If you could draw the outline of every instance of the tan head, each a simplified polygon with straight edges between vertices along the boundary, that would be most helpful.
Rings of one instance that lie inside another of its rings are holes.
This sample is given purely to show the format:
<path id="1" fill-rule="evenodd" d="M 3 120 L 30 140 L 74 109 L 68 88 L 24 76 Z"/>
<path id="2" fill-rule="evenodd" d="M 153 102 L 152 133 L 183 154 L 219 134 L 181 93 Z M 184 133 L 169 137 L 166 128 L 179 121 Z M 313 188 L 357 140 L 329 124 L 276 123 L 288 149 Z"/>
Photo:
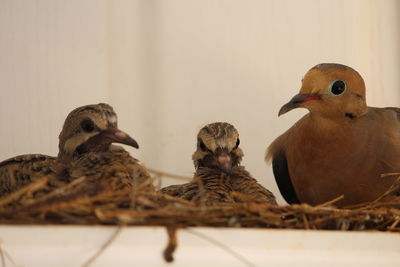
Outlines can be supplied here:
<path id="1" fill-rule="evenodd" d="M 366 113 L 365 85 L 363 79 L 357 71 L 345 65 L 330 63 L 324 63 L 317 65 L 307 72 L 302 81 L 302 86 L 299 93 L 280 109 L 279 116 L 297 107 L 305 108 L 309 109 L 311 113 L 319 114 L 325 117 L 336 118 L 348 118 L 353 119 Z"/>
<path id="2" fill-rule="evenodd" d="M 107 104 L 101 103 L 100 104 L 88 105 L 76 108 L 68 115 L 64 123 L 63 128 L 59 136 L 59 150 L 58 159 L 65 162 L 70 160 L 73 158 L 88 152 L 99 152 L 108 151 L 112 142 L 130 145 L 133 147 L 138 148 L 137 142 L 124 132 L 117 128 L 117 116 L 111 106 Z"/>
<path id="3" fill-rule="evenodd" d="M 234 126 L 228 123 L 222 122 L 216 122 L 205 126 L 199 131 L 197 139 L 197 148 L 192 157 L 196 169 L 200 167 L 205 167 L 219 169 L 225 172 L 229 173 L 232 167 L 239 165 L 243 156 L 243 152 L 239 147 L 240 142 L 238 133 Z"/>

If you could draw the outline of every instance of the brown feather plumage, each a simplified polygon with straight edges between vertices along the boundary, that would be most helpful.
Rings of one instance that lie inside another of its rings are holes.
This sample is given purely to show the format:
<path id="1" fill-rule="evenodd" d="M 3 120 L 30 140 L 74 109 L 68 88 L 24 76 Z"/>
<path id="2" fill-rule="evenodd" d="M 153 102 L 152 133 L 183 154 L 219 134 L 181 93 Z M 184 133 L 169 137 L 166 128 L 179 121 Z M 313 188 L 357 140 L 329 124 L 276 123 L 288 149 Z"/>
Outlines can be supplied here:
<path id="1" fill-rule="evenodd" d="M 28 154 L 11 158 L 0 163 L 0 196 L 6 195 L 24 186 L 33 181 L 39 179 L 44 176 L 50 176 L 54 177 L 57 173 L 56 166 L 56 158 L 54 157 L 38 154 Z"/>
<path id="2" fill-rule="evenodd" d="M 69 174 L 73 179 L 84 176 L 88 179 L 88 183 L 96 186 L 98 190 L 123 190 L 128 189 L 135 190 L 143 185 L 143 189 L 154 190 L 153 185 L 148 182 L 150 176 L 146 169 L 140 164 L 138 160 L 134 158 L 125 150 L 121 150 L 119 151 L 95 152 L 91 152 L 71 162 L 68 167 L 70 171 Z"/>
<path id="3" fill-rule="evenodd" d="M 276 204 L 275 198 L 272 193 L 257 182 L 244 167 L 240 165 L 243 155 L 243 153 L 239 146 L 239 135 L 236 129 L 231 125 L 227 123 L 212 123 L 202 128 L 198 135 L 197 149 L 192 156 L 196 170 L 193 180 L 188 183 L 180 185 L 174 185 L 161 189 L 162 193 L 207 205 L 213 205 L 217 203 L 233 203 L 241 201 L 234 192 L 245 195 L 249 199 L 253 201 L 265 203 Z"/>
<path id="4" fill-rule="evenodd" d="M 128 187 L 137 190 L 137 185 L 149 180 L 150 176 L 143 166 L 127 152 L 120 147 L 113 146 L 112 143 L 116 142 L 138 147 L 137 143 L 128 135 L 117 128 L 117 116 L 112 107 L 107 104 L 101 103 L 94 105 L 87 105 L 75 109 L 67 116 L 59 137 L 59 152 L 57 158 L 44 155 L 24 155 L 9 159 L 0 163 L 0 197 L 8 194 L 27 184 L 40 178 L 46 176 L 52 184 L 68 182 L 79 177 L 85 176 L 93 184 L 88 186 L 112 190 Z M 146 188 L 152 190 L 152 184 L 148 182 Z"/>
<path id="5" fill-rule="evenodd" d="M 308 72 L 303 79 L 300 94 L 296 95 L 291 101 L 283 106 L 279 114 L 283 114 L 295 108 L 307 108 L 310 112 L 279 137 L 269 146 L 266 157 L 267 161 L 272 159 L 275 177 L 282 193 L 287 200 L 303 202 L 315 205 L 329 201 L 343 195 L 343 199 L 334 204 L 341 206 L 350 205 L 374 200 L 387 191 L 394 182 L 395 177 L 380 178 L 382 174 L 400 171 L 400 108 L 379 108 L 367 107 L 365 97 L 365 84 L 359 73 L 347 66 L 335 64 L 319 64 Z"/>

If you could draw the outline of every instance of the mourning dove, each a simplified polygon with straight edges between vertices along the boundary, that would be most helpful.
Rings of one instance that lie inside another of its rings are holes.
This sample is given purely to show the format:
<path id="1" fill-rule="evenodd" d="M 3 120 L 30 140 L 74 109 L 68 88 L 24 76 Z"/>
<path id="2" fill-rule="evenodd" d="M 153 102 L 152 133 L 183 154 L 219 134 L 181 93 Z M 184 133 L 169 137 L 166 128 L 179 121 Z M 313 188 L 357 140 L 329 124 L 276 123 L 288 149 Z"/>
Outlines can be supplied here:
<path id="1" fill-rule="evenodd" d="M 218 122 L 204 126 L 197 135 L 197 148 L 192 157 L 196 171 L 191 182 L 181 185 L 174 185 L 161 189 L 162 193 L 197 202 L 201 202 L 207 205 L 212 205 L 219 202 L 226 203 L 233 203 L 237 201 L 233 192 L 237 192 L 243 195 L 247 198 L 258 202 L 276 204 L 275 199 L 272 193 L 257 182 L 245 169 L 240 163 L 244 154 L 239 146 L 240 143 L 238 131 L 229 123 Z"/>
<path id="2" fill-rule="evenodd" d="M 363 79 L 358 72 L 347 66 L 336 64 L 329 64 L 325 63 L 317 65 L 307 72 L 302 81 L 302 86 L 299 93 L 280 109 L 279 116 L 295 108 L 305 108 L 310 111 L 288 130 L 280 136 L 269 146 L 266 157 L 267 161 L 272 159 L 274 175 L 282 195 L 288 203 L 308 203 L 314 205 L 320 204 L 343 196 L 343 199 L 334 204 L 338 206 L 346 206 L 374 200 L 386 192 L 394 182 L 395 177 L 381 177 L 382 174 L 399 171 L 400 167 L 400 108 L 375 108 L 366 106 L 365 85 Z"/>
<path id="3" fill-rule="evenodd" d="M 83 106 L 75 109 L 68 115 L 64 123 L 63 128 L 59 136 L 59 152 L 57 158 L 44 155 L 24 155 L 9 159 L 0 163 L 0 196 L 7 194 L 32 181 L 44 176 L 50 176 L 56 180 L 68 182 L 73 179 L 79 176 L 89 176 L 102 172 L 103 176 L 107 174 L 114 182 L 131 185 L 142 182 L 150 178 L 146 170 L 122 148 L 111 145 L 113 143 L 119 143 L 129 145 L 138 149 L 138 143 L 127 134 L 117 128 L 117 116 L 111 106 L 107 104 L 101 103 L 100 104 Z M 122 177 L 125 179 L 118 179 L 114 177 Z"/>

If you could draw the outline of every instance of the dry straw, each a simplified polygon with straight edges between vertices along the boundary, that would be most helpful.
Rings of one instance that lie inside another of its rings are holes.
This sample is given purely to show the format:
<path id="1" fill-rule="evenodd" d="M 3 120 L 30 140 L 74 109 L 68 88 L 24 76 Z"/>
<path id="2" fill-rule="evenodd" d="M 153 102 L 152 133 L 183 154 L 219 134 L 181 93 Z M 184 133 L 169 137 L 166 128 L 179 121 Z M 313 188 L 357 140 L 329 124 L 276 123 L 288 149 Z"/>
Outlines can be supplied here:
<path id="1" fill-rule="evenodd" d="M 334 203 L 340 199 L 340 197 L 322 205 L 312 206 L 306 204 L 281 206 L 256 203 L 237 193 L 236 197 L 244 201 L 231 205 L 205 206 L 170 196 L 138 190 L 133 193 L 127 190 L 113 191 L 93 191 L 93 186 L 88 186 L 86 178 L 82 177 L 60 188 L 52 189 L 48 186 L 49 177 L 44 177 L 16 191 L 0 200 L 0 223 L 7 224 L 108 224 L 125 225 L 153 225 L 166 226 L 172 229 L 191 226 L 242 227 L 265 228 L 351 230 L 370 230 L 400 232 L 400 196 L 395 194 L 399 192 L 400 182 L 394 184 L 390 190 L 377 200 L 369 203 L 341 209 L 334 207 Z M 164 176 L 173 176 L 156 171 L 154 179 L 160 179 Z"/>

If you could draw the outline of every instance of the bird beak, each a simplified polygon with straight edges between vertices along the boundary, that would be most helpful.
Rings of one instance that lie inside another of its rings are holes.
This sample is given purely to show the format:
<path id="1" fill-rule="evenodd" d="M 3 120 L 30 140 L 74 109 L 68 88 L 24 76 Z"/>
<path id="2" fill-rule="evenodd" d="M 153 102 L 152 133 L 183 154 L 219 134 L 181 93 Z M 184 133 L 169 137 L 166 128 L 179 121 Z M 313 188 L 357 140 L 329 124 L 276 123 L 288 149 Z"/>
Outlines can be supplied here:
<path id="1" fill-rule="evenodd" d="M 313 100 L 320 100 L 321 98 L 321 96 L 316 94 L 297 94 L 287 103 L 281 107 L 281 108 L 279 111 L 278 116 L 280 116 L 290 111 L 291 110 L 296 108 L 300 106 L 304 103 Z"/>
<path id="2" fill-rule="evenodd" d="M 219 150 L 217 154 L 217 161 L 220 168 L 221 169 L 225 172 L 228 173 L 231 171 L 232 167 L 232 160 L 230 155 L 227 151 L 223 150 Z"/>
<path id="3" fill-rule="evenodd" d="M 116 128 L 109 128 L 111 129 L 103 130 L 104 131 L 100 132 L 100 136 L 104 138 L 110 140 L 108 141 L 119 143 L 128 145 L 138 149 L 139 147 L 138 143 L 131 137 L 126 133 Z"/>

